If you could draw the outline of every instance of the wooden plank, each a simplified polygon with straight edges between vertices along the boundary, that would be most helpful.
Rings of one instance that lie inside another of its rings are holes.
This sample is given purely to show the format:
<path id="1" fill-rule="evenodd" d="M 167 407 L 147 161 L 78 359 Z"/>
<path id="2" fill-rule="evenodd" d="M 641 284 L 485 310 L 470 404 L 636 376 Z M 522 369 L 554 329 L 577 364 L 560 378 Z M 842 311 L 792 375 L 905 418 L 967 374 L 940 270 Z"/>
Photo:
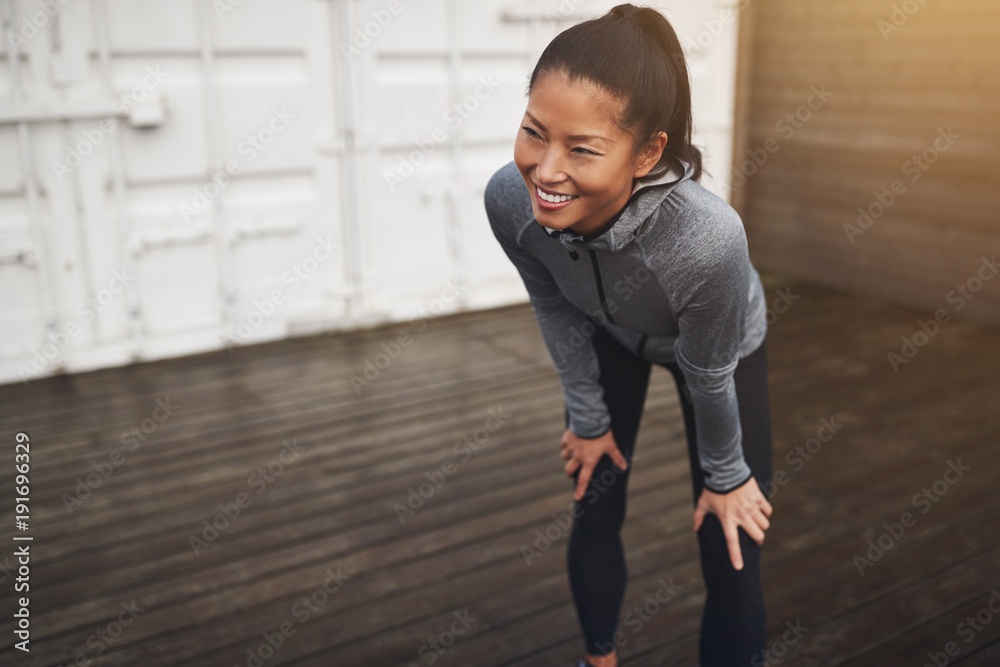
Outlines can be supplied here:
<path id="1" fill-rule="evenodd" d="M 59 411 L 68 395 L 43 384 L 69 386 L 68 377 L 31 384 L 36 421 L 59 454 L 38 461 L 39 549 L 33 592 L 38 648 L 17 665 L 67 664 L 87 649 L 86 638 L 115 620 L 121 603 L 135 598 L 146 611 L 93 664 L 241 664 L 282 621 L 294 622 L 296 632 L 266 664 L 411 664 L 423 643 L 446 628 L 453 611 L 470 608 L 478 624 L 441 657 L 441 664 L 570 664 L 582 648 L 565 578 L 565 538 L 528 568 L 519 549 L 568 505 L 570 486 L 556 452 L 563 425 L 561 389 L 527 304 L 438 323 L 368 395 L 356 396 L 341 376 L 398 328 L 329 336 L 331 343 L 253 348 L 167 365 L 130 367 L 101 378 L 79 378 L 69 413 Z M 994 492 L 1000 416 L 981 407 L 997 394 L 997 333 L 952 322 L 897 376 L 885 365 L 884 354 L 921 314 L 765 272 L 768 299 L 787 287 L 799 298 L 768 327 L 775 468 L 789 472 L 789 481 L 778 488 L 764 571 L 772 641 L 797 617 L 813 628 L 793 664 L 831 664 L 828 660 L 920 660 L 921 629 L 944 628 L 989 588 L 970 568 L 989 570 L 1000 547 L 1000 514 Z M 635 665 L 692 664 L 704 594 L 691 518 L 690 478 L 682 422 L 672 377 L 655 367 L 632 475 L 625 537 L 630 575 L 625 609 L 646 602 L 665 576 L 684 586 L 682 592 L 637 631 L 629 628 L 624 658 Z M 165 446 L 117 471 L 77 515 L 60 516 L 58 487 L 91 463 L 92 443 L 79 435 L 97 427 L 105 440 L 167 386 L 197 392 L 192 418 L 163 433 Z M 273 455 L 281 432 L 312 444 L 307 457 L 286 469 L 201 556 L 193 557 L 186 537 L 247 485 L 246 473 Z M 452 453 L 454 440 L 482 423 L 486 407 L 501 403 L 514 416 L 402 527 L 392 505 Z M 976 464 L 863 578 L 852 559 L 891 520 L 912 506 L 911 495 L 940 477 L 946 460 L 957 455 Z M 848 425 L 802 469 L 794 471 L 784 457 L 816 433 L 820 418 L 837 415 Z M 352 577 L 302 624 L 290 609 L 322 584 L 330 567 Z M 111 428 L 93 424 L 91 410 L 113 403 Z M 21 394 L 24 387 L 0 387 L 0 405 Z M 991 634 L 982 635 L 980 655 L 989 655 Z M 250 377 L 254 391 L 236 394 Z M 14 651 L 5 643 L 0 662 Z"/>

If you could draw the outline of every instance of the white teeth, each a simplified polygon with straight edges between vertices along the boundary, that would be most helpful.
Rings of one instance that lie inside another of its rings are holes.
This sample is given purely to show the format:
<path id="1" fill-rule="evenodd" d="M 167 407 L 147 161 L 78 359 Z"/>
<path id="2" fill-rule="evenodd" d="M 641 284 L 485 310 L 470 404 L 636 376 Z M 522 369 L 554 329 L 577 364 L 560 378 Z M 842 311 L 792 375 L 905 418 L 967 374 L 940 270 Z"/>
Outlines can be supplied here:
<path id="1" fill-rule="evenodd" d="M 536 187 L 536 190 L 540 198 L 548 202 L 553 203 L 559 203 L 567 201 L 575 198 L 575 196 L 563 195 L 551 195 L 544 192 Z"/>

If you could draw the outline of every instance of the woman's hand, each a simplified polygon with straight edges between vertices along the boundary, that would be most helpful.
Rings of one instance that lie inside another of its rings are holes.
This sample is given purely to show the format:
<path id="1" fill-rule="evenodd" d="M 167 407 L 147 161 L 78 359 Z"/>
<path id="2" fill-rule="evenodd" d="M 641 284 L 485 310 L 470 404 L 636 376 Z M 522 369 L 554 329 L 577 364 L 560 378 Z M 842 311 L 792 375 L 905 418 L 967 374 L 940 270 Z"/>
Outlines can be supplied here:
<path id="1" fill-rule="evenodd" d="M 732 563 L 736 570 L 741 570 L 743 566 L 737 527 L 742 526 L 747 533 L 757 544 L 762 545 L 764 538 L 764 532 L 770 525 L 769 518 L 774 510 L 760 490 L 755 480 L 752 476 L 745 484 L 725 494 L 718 494 L 704 488 L 699 498 L 694 514 L 694 531 L 698 531 L 706 514 L 710 512 L 718 517 L 723 529 Z"/>
<path id="2" fill-rule="evenodd" d="M 609 455 L 613 463 L 623 470 L 627 468 L 628 463 L 616 443 L 610 428 L 603 436 L 593 439 L 578 438 L 568 427 L 561 438 L 561 458 L 567 462 L 564 469 L 567 475 L 572 477 L 578 468 L 582 468 L 573 497 L 577 501 L 582 500 L 594 469 L 604 454 Z"/>

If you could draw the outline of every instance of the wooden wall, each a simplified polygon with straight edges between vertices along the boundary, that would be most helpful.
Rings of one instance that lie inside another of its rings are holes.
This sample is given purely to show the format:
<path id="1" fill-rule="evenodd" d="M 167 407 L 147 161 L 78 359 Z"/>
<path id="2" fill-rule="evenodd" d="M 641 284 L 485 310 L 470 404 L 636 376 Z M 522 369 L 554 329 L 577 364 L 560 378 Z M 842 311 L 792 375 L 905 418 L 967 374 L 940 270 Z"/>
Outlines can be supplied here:
<path id="1" fill-rule="evenodd" d="M 745 222 L 752 259 L 757 266 L 829 286 L 911 306 L 930 314 L 945 308 L 948 315 L 1000 329 L 1000 270 L 987 267 L 983 261 L 1000 255 L 1000 3 L 992 0 L 847 0 L 837 3 L 814 0 L 754 0 L 746 2 L 742 20 L 732 200 Z"/>

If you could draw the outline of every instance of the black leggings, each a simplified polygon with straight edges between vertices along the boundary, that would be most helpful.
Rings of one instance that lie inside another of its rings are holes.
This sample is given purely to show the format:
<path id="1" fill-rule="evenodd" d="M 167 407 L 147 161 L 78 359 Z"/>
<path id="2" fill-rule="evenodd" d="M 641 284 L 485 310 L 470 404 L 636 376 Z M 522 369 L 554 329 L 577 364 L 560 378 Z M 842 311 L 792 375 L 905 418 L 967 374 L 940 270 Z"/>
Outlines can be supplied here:
<path id="1" fill-rule="evenodd" d="M 651 364 L 628 351 L 599 326 L 592 337 L 599 361 L 604 398 L 610 412 L 613 437 L 630 466 L 623 472 L 613 468 L 610 457 L 604 455 L 594 469 L 586 495 L 576 504 L 567 553 L 567 566 L 574 602 L 588 653 L 605 656 L 615 650 L 614 640 L 626 586 L 627 572 L 620 532 L 626 512 L 626 492 L 635 443 L 647 393 Z M 766 643 L 766 616 L 760 576 L 761 549 L 741 527 L 738 531 L 744 566 L 739 572 L 733 568 L 721 525 L 715 513 L 706 514 L 697 535 L 707 596 L 703 613 L 699 649 L 700 667 L 748 665 L 755 655 L 761 655 Z M 741 423 L 743 455 L 765 497 L 769 497 L 772 467 L 772 448 L 767 381 L 766 339 L 757 350 L 740 360 L 734 374 Z M 661 364 L 673 374 L 682 406 L 692 475 L 694 507 L 703 489 L 703 477 L 698 458 L 694 411 L 687 394 L 683 372 L 676 364 Z M 574 489 L 580 473 L 579 468 L 573 476 Z M 609 485 L 599 482 L 603 472 L 605 481 L 615 479 Z"/>

